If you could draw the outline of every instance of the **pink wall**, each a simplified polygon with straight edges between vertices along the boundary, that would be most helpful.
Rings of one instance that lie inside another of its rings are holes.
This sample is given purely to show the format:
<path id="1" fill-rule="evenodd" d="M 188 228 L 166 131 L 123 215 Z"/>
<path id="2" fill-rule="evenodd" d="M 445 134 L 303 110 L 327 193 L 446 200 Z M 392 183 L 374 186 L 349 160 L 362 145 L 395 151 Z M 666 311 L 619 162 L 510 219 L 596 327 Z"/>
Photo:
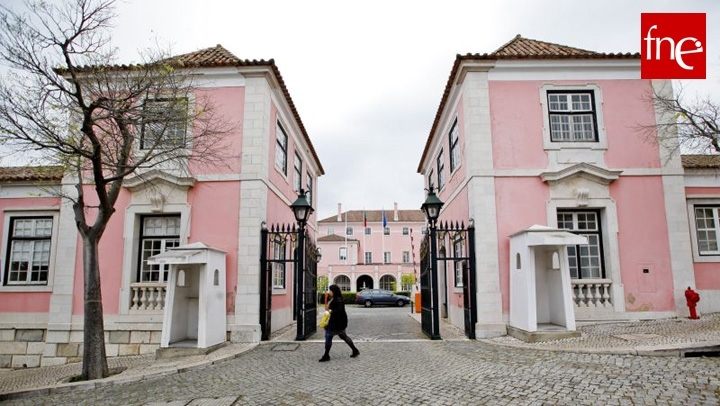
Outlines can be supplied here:
<path id="1" fill-rule="evenodd" d="M 535 224 L 547 225 L 547 202 L 549 198 L 549 187 L 543 183 L 539 177 L 527 177 L 505 178 L 495 178 L 496 207 L 497 215 L 498 255 L 500 275 L 500 288 L 502 293 L 503 309 L 504 314 L 509 312 L 509 236 Z M 478 225 L 477 233 L 482 233 L 482 223 Z M 477 255 L 489 255 L 489 253 L 477 253 Z M 521 198 L 524 196 L 532 196 L 532 198 Z"/>
<path id="2" fill-rule="evenodd" d="M 622 177 L 610 185 L 611 196 L 617 204 L 619 230 L 618 237 L 620 264 L 625 292 L 626 307 L 628 311 L 674 311 L 673 286 L 669 241 L 662 183 L 661 177 Z M 642 269 L 647 269 L 649 273 L 644 273 Z"/>
<path id="3" fill-rule="evenodd" d="M 51 292 L 0 292 L 0 312 L 48 312 Z M 0 214 L 10 209 L 52 208 L 59 211 L 60 199 L 53 197 L 45 198 L 29 198 L 7 199 L 0 199 Z M 0 216 L 0 230 L 6 230 L 9 225 L 5 223 L 5 216 Z M 5 269 L 7 257 L 0 262 L 4 266 L 0 270 L 3 274 L 3 281 L 6 276 Z M 7 241 L 2 243 L 7 245 Z"/>
<path id="4" fill-rule="evenodd" d="M 720 289 L 720 272 L 718 272 L 720 264 L 716 262 L 694 262 L 694 268 L 695 280 L 696 286 L 692 288 L 710 290 Z M 687 198 L 691 198 L 694 196 L 720 196 L 720 188 L 706 187 L 685 187 Z M 691 214 L 691 219 L 695 217 Z M 692 249 L 696 249 L 694 246 Z"/>
<path id="5" fill-rule="evenodd" d="M 244 118 L 245 87 L 226 87 L 219 88 L 196 90 L 195 94 L 198 102 L 205 98 L 212 98 L 212 104 L 215 109 L 214 115 L 218 118 L 212 122 L 216 124 L 227 121 L 221 125 L 221 130 L 228 133 L 221 135 L 222 150 L 223 158 L 221 163 L 208 166 L 193 161 L 190 166 L 192 173 L 197 174 L 218 173 L 223 174 L 240 173 L 242 150 L 242 125 Z M 196 128 L 195 132 L 199 134 L 200 129 Z"/>
<path id="6" fill-rule="evenodd" d="M 234 314 L 237 277 L 236 271 L 238 263 L 237 253 L 238 249 L 238 239 L 240 204 L 239 200 L 240 192 L 240 182 L 197 182 L 193 188 L 188 191 L 188 201 L 192 208 L 190 233 L 188 243 L 199 242 L 226 252 L 226 273 L 227 299 L 226 310 L 228 314 Z"/>

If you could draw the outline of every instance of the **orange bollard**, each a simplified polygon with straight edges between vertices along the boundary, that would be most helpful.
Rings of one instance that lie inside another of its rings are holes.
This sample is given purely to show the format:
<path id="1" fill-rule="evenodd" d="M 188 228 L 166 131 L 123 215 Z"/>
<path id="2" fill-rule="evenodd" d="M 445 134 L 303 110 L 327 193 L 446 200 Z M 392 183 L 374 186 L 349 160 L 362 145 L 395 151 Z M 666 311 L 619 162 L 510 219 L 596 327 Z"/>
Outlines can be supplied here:
<path id="1" fill-rule="evenodd" d="M 422 312 L 421 295 L 418 291 L 415 295 L 415 311 L 416 313 L 420 313 Z"/>

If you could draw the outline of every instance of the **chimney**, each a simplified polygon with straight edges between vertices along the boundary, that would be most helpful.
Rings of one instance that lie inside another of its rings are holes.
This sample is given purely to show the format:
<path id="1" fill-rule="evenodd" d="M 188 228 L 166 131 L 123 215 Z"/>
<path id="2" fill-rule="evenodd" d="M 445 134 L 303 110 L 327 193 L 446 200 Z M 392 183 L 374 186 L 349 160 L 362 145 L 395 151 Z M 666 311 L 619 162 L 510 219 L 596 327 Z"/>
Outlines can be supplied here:
<path id="1" fill-rule="evenodd" d="M 343 221 L 342 216 L 342 204 L 340 203 L 338 203 L 337 221 L 339 222 Z"/>
<path id="2" fill-rule="evenodd" d="M 398 212 L 398 203 L 396 202 L 394 202 L 394 221 L 399 221 Z"/>

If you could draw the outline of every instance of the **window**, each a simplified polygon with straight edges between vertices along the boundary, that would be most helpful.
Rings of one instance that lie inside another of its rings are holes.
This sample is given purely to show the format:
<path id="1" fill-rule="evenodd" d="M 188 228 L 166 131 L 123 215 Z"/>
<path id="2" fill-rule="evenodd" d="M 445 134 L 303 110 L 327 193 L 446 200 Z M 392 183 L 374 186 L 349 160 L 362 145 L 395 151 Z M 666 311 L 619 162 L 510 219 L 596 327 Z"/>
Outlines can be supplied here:
<path id="1" fill-rule="evenodd" d="M 176 98 L 174 99 L 148 99 L 144 101 L 142 116 L 142 130 L 140 146 L 141 149 L 166 148 L 175 148 L 185 146 L 188 117 L 187 113 L 188 109 L 188 102 L 186 98 Z"/>
<path id="2" fill-rule="evenodd" d="M 372 233 L 371 227 L 365 227 L 364 231 L 365 235 L 371 235 Z"/>
<path id="3" fill-rule="evenodd" d="M 428 175 L 428 187 L 433 186 L 433 187 L 437 186 L 434 184 L 434 172 L 431 170 Z"/>
<path id="4" fill-rule="evenodd" d="M 383 230 L 383 234 L 386 235 L 390 235 L 390 228 L 388 227 L 384 227 Z"/>
<path id="5" fill-rule="evenodd" d="M 293 187 L 296 192 L 300 190 L 302 186 L 302 161 L 296 151 L 294 162 L 294 172 Z"/>
<path id="6" fill-rule="evenodd" d="M 353 227 L 346 227 L 346 235 L 348 236 L 352 236 L 354 232 Z"/>
<path id="7" fill-rule="evenodd" d="M 391 252 L 384 252 L 384 263 L 387 264 L 391 263 Z"/>
<path id="8" fill-rule="evenodd" d="M 272 276 L 272 288 L 280 290 L 285 289 L 286 285 L 286 264 L 284 261 L 287 257 L 286 250 L 287 246 L 286 241 L 277 234 L 274 235 L 276 236 L 272 242 L 272 256 L 271 260 L 275 260 L 271 262 Z"/>
<path id="9" fill-rule="evenodd" d="M 8 249 L 5 274 L 5 285 L 47 285 L 50 263 L 53 226 L 53 217 L 12 217 L 10 221 Z"/>
<path id="10" fill-rule="evenodd" d="M 346 261 L 347 259 L 347 247 L 340 247 L 339 250 L 339 260 L 342 261 Z"/>
<path id="11" fill-rule="evenodd" d="M 277 122 L 276 129 L 276 137 L 275 160 L 275 167 L 279 170 L 285 175 L 287 175 L 287 159 L 288 137 L 283 128 L 279 122 Z"/>
<path id="12" fill-rule="evenodd" d="M 442 189 L 444 186 L 445 181 L 444 174 L 444 169 L 443 150 L 441 149 L 438 155 L 437 160 L 437 162 L 438 185 L 437 186 L 438 190 Z"/>
<path id="13" fill-rule="evenodd" d="M 138 282 L 166 282 L 170 265 L 164 264 L 147 264 L 148 258 L 166 251 L 167 249 L 179 246 L 180 238 L 180 216 L 146 216 L 142 218 L 142 225 L 140 239 L 140 250 L 141 254 L 138 279 Z"/>
<path id="14" fill-rule="evenodd" d="M 407 227 L 403 227 L 402 232 L 403 235 L 409 235 L 409 228 Z"/>
<path id="15" fill-rule="evenodd" d="M 327 230 L 327 235 L 333 235 L 334 233 L 334 229 L 330 227 L 328 227 Z"/>
<path id="16" fill-rule="evenodd" d="M 579 211 L 575 212 L 565 211 L 557 213 L 558 228 L 572 231 L 579 235 L 587 237 L 588 241 L 587 245 L 568 246 L 567 248 L 571 279 L 585 279 L 589 278 L 599 279 L 604 278 L 604 262 L 602 256 L 603 250 L 602 246 L 601 229 L 599 221 L 599 213 L 596 211 Z"/>
<path id="17" fill-rule="evenodd" d="M 339 287 L 341 291 L 345 292 L 346 291 L 350 291 L 350 279 L 348 276 L 344 275 L 339 275 L 334 279 L 334 284 L 338 286 Z"/>
<path id="18" fill-rule="evenodd" d="M 706 206 L 695 206 L 695 222 L 696 230 L 697 248 L 699 255 L 720 255 L 720 249 L 718 246 L 718 233 L 720 229 L 720 217 L 719 213 L 720 207 Z"/>
<path id="19" fill-rule="evenodd" d="M 460 161 L 459 138 L 459 130 L 457 124 L 457 118 L 451 128 L 449 135 L 450 173 L 452 173 L 459 165 Z"/>
<path id="20" fill-rule="evenodd" d="M 405 263 L 410 263 L 410 252 L 408 251 L 403 251 L 402 254 L 402 262 Z"/>
<path id="21" fill-rule="evenodd" d="M 463 287 L 463 266 L 466 266 L 465 260 L 455 260 L 453 266 L 454 266 L 455 282 L 455 287 Z M 464 240 L 458 235 L 459 238 L 456 238 L 453 242 L 453 256 L 457 258 L 465 256 L 464 247 L 465 247 Z"/>
<path id="22" fill-rule="evenodd" d="M 548 110 L 550 130 L 550 137 L 552 142 L 597 142 L 598 140 L 595 104 L 592 91 L 573 91 L 571 92 L 547 91 L 548 105 Z"/>
<path id="23" fill-rule="evenodd" d="M 308 201 L 309 204 L 312 205 L 312 200 L 313 180 L 312 176 L 309 172 L 306 175 L 307 180 L 306 181 L 306 197 Z"/>
<path id="24" fill-rule="evenodd" d="M 372 262 L 372 252 L 365 252 L 364 254 L 365 260 L 365 264 L 371 264 Z"/>
<path id="25" fill-rule="evenodd" d="M 393 276 L 389 275 L 385 275 L 380 278 L 379 284 L 380 288 L 381 289 L 389 291 L 395 291 L 396 283 L 395 279 Z"/>

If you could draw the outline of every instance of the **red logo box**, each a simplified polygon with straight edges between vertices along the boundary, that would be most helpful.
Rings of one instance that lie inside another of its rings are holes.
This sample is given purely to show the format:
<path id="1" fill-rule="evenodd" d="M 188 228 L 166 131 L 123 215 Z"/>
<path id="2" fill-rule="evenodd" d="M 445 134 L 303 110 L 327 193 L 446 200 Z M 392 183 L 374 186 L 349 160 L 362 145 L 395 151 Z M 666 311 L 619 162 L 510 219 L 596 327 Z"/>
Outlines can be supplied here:
<path id="1" fill-rule="evenodd" d="M 641 79 L 706 79 L 706 13 L 641 13 Z"/>

